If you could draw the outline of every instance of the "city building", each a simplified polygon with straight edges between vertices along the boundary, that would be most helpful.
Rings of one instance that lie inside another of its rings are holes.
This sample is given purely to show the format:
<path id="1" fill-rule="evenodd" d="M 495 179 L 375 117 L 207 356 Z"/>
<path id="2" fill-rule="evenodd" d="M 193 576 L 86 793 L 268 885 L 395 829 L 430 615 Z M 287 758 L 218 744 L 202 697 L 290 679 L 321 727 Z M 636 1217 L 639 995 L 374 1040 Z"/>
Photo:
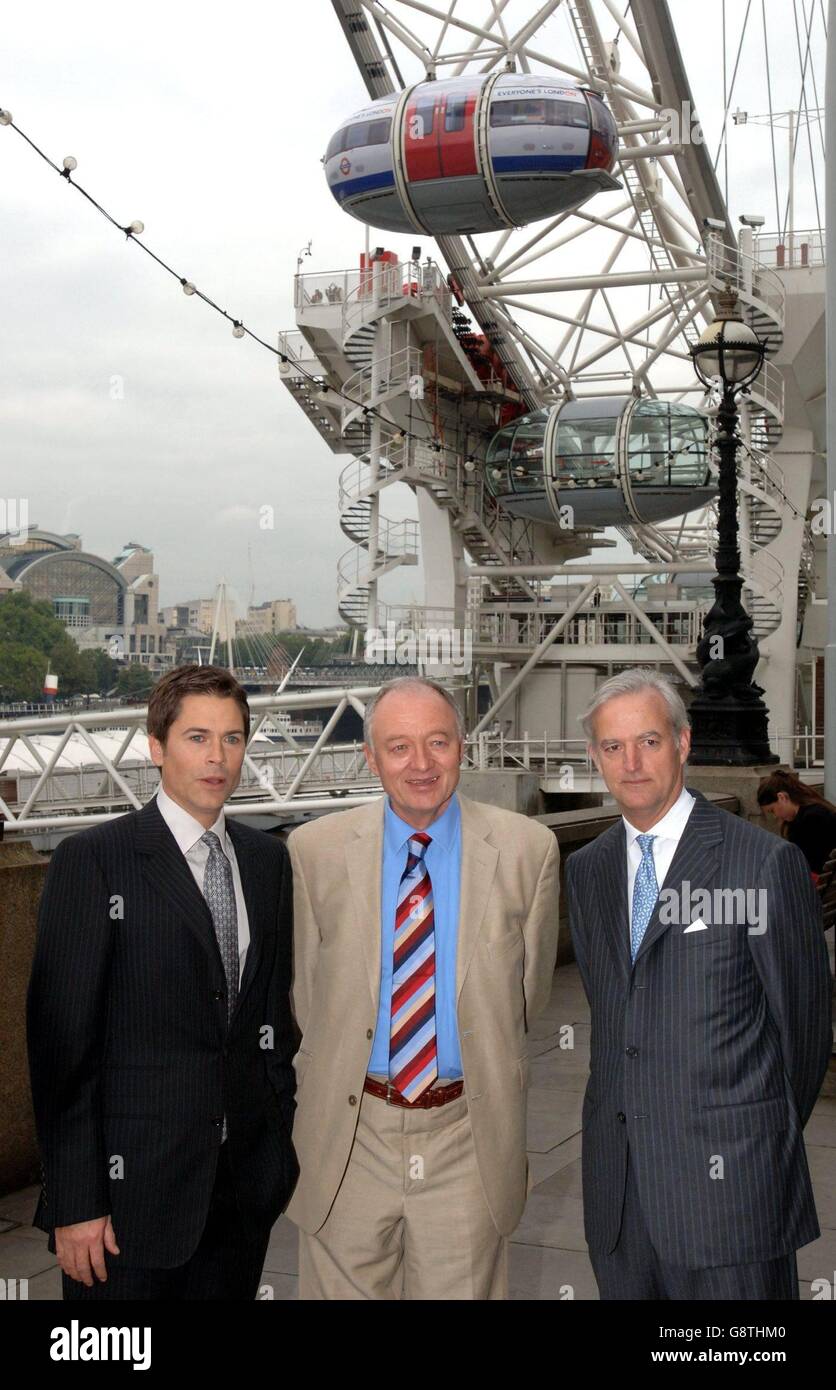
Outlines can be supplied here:
<path id="1" fill-rule="evenodd" d="M 297 626 L 296 606 L 292 600 L 283 598 L 265 602 L 258 605 L 249 605 L 245 619 L 239 619 L 236 623 L 236 635 L 242 635 L 259 633 L 270 634 L 295 630 Z"/>
<path id="2" fill-rule="evenodd" d="M 168 629 L 189 630 L 203 634 L 210 635 L 214 629 L 218 604 L 215 596 L 208 598 L 198 598 L 179 602 L 163 608 L 160 615 L 162 621 Z M 236 620 L 229 610 L 229 602 L 222 602 L 217 618 L 218 637 L 222 642 L 235 635 Z"/>
<path id="3" fill-rule="evenodd" d="M 166 647 L 166 628 L 158 619 L 158 579 L 151 550 L 130 541 L 113 561 L 83 550 L 81 537 L 73 532 L 62 535 L 31 526 L 24 537 L 10 531 L 0 536 L 0 564 L 4 577 L 0 585 L 0 597 L 14 590 L 28 592 L 34 600 L 46 601 L 81 650 L 101 649 L 118 659 L 138 661 L 158 672 L 171 664 L 172 658 Z"/>

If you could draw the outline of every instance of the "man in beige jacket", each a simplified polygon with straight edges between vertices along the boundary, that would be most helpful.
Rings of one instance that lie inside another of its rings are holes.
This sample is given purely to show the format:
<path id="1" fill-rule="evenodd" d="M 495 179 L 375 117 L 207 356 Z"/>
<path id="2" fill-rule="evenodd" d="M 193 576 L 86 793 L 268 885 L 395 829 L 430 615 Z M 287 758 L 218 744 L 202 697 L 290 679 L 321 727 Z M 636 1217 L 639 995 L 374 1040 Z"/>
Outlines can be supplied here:
<path id="1" fill-rule="evenodd" d="M 384 686 L 366 710 L 366 757 L 387 795 L 375 804 L 324 817 L 293 832 L 289 841 L 294 874 L 295 966 L 293 1001 L 303 1040 L 295 1061 L 298 1087 L 294 1140 L 302 1173 L 288 1213 L 300 1228 L 300 1299 L 500 1299 L 507 1296 L 507 1238 L 519 1222 L 526 1196 L 527 1033 L 549 997 L 557 945 L 559 853 L 554 835 L 537 822 L 457 794 L 464 735 L 459 711 L 447 690 L 431 681 L 403 677 Z"/>

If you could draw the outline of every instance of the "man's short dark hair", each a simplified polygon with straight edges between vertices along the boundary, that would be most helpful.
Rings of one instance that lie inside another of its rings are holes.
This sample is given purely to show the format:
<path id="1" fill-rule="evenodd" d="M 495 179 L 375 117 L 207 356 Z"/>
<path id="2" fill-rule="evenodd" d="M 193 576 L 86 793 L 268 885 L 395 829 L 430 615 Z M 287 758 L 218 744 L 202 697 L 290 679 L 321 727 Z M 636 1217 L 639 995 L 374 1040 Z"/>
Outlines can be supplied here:
<path id="1" fill-rule="evenodd" d="M 233 698 L 238 705 L 243 717 L 245 736 L 249 739 L 250 715 L 246 693 L 240 684 L 227 669 L 218 666 L 190 664 L 178 667 L 165 674 L 152 689 L 148 704 L 147 733 L 156 737 L 164 746 L 169 728 L 178 717 L 183 698 L 188 695 L 213 695 L 219 698 Z"/>

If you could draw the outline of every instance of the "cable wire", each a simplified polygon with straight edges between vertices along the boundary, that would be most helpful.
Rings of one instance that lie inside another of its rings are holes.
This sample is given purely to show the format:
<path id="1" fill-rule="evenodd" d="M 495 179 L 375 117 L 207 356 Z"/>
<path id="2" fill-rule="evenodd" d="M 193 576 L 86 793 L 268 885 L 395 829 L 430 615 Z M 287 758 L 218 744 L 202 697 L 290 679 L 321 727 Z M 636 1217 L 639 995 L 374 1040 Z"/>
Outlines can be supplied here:
<path id="1" fill-rule="evenodd" d="M 247 336 L 274 355 L 282 365 L 290 362 L 295 373 L 324 392 L 332 392 L 348 403 L 362 408 L 366 420 L 376 416 L 388 429 L 393 429 L 395 435 L 425 444 L 434 444 L 433 439 L 403 430 L 373 407 L 307 371 L 297 362 L 292 362 L 288 355 L 259 336 L 173 268 L 139 238 L 139 232 L 145 229 L 139 221 L 125 227 L 105 209 L 71 174 L 76 162 L 69 163 L 69 156 L 61 169 L 13 120 L 9 112 L 0 108 L 0 124 L 12 129 L 60 176 L 86 199 L 109 223 L 120 231 L 177 281 L 188 295 L 197 297 L 233 325 L 233 332 L 236 337 Z M 487 463 L 486 457 L 470 453 L 467 462 Z"/>
<path id="2" fill-rule="evenodd" d="M 781 231 L 781 223 L 777 163 L 775 144 L 775 132 L 773 118 L 771 75 L 765 8 L 765 0 L 761 0 L 762 10 L 762 22 L 766 67 L 769 120 L 773 173 L 773 184 L 776 208 L 776 231 L 780 237 Z"/>

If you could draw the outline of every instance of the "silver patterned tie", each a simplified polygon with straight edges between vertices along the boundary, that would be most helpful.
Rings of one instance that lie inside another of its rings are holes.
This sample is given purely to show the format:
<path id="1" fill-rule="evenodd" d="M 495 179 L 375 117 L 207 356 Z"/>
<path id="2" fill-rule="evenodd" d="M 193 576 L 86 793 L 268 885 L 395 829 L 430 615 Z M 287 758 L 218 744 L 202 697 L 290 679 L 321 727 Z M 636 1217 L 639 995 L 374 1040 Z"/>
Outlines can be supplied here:
<path id="1" fill-rule="evenodd" d="M 636 839 L 642 856 L 636 875 L 634 883 L 631 928 L 631 956 L 634 963 L 655 906 L 659 893 L 653 851 L 653 842 L 657 836 L 648 834 L 639 834 Z"/>
<path id="2" fill-rule="evenodd" d="M 234 886 L 231 864 L 221 847 L 218 837 L 214 832 L 208 831 L 200 839 L 208 847 L 209 855 L 204 874 L 204 895 L 212 917 L 227 983 L 227 1014 L 230 1021 L 236 1005 L 238 994 L 238 928 Z"/>

